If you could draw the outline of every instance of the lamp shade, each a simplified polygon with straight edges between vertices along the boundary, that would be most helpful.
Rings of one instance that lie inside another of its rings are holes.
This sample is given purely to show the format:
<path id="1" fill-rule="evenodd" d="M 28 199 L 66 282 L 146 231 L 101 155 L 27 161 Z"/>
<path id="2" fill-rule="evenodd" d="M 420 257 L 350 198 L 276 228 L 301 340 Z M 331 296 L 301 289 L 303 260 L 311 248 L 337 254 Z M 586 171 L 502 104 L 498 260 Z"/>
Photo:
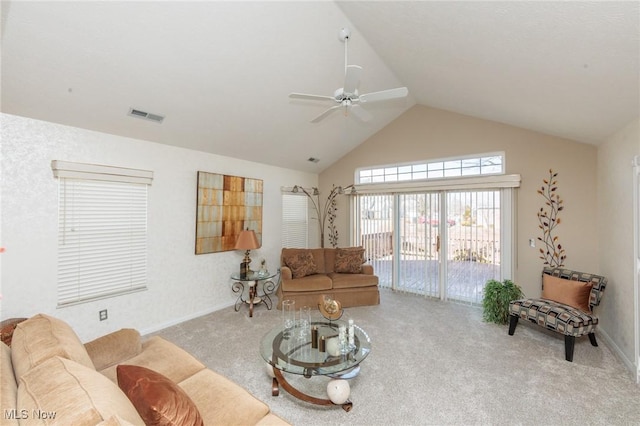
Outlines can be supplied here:
<path id="1" fill-rule="evenodd" d="M 260 247 L 258 240 L 254 231 L 252 230 L 242 230 L 239 235 L 235 245 L 235 249 L 248 250 L 256 249 Z"/>

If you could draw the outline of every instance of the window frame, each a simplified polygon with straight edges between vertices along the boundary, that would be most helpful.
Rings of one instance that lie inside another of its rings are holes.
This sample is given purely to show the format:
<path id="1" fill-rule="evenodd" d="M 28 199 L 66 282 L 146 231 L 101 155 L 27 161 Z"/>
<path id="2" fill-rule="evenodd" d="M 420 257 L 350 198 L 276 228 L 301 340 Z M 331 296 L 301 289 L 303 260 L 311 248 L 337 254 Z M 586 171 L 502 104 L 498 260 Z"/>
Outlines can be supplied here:
<path id="1" fill-rule="evenodd" d="M 416 182 L 440 179 L 453 179 L 473 177 L 480 177 L 505 174 L 506 168 L 506 154 L 502 151 L 434 159 L 430 159 L 422 161 L 372 166 L 355 169 L 355 181 L 357 185 L 364 185 L 403 182 Z M 499 170 L 495 169 L 496 165 L 489 163 L 491 158 L 500 157 Z M 489 169 L 485 174 L 483 168 Z M 474 174 L 473 169 L 479 169 Z"/>
<path id="2" fill-rule="evenodd" d="M 282 223 L 281 234 L 281 244 L 283 248 L 309 248 L 309 244 L 310 240 L 309 235 L 309 225 L 310 221 L 309 212 L 309 201 L 307 196 L 303 193 L 291 193 L 293 192 L 283 190 L 281 196 L 282 213 L 281 216 Z M 301 200 L 304 200 L 304 203 L 300 202 L 300 206 L 296 206 L 295 216 L 304 217 L 303 226 L 304 232 L 295 232 L 292 237 L 289 232 L 292 229 L 296 229 L 299 227 L 291 225 L 292 222 L 287 220 L 286 216 L 287 212 L 286 200 L 293 200 L 298 198 L 289 198 L 292 197 L 302 197 Z M 304 243 L 300 238 L 299 240 L 294 236 L 299 234 L 304 237 Z M 297 239 L 298 243 L 294 243 L 297 247 L 290 246 L 289 241 L 296 241 Z"/>
<path id="3" fill-rule="evenodd" d="M 56 160 L 51 163 L 54 177 L 58 179 L 59 196 L 58 205 L 58 262 L 57 307 L 64 307 L 140 291 L 147 290 L 148 214 L 148 188 L 153 178 L 153 171 L 90 164 L 66 162 Z"/>

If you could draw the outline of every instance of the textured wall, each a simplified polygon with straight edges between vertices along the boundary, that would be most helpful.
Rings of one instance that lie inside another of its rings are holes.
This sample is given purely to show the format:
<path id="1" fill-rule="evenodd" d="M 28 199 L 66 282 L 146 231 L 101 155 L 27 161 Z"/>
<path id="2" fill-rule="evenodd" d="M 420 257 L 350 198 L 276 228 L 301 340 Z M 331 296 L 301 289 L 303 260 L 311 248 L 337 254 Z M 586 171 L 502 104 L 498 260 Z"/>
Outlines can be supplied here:
<path id="1" fill-rule="evenodd" d="M 340 160 L 320 175 L 321 190 L 326 194 L 333 183 L 345 185 L 354 181 L 354 172 L 357 167 L 391 164 L 498 151 L 504 151 L 506 156 L 506 173 L 521 175 L 522 181 L 517 193 L 517 250 L 515 278 L 528 296 L 538 296 L 541 291 L 540 273 L 543 265 L 537 248 L 529 248 L 528 239 L 540 236 L 536 214 L 545 201 L 536 192 L 551 167 L 558 172 L 558 192 L 565 201 L 561 216 L 563 223 L 557 228 L 560 241 L 566 249 L 566 267 L 596 273 L 597 268 L 596 177 L 596 147 L 498 123 L 422 106 L 414 107 Z M 346 244 L 348 213 L 345 201 L 342 197 L 338 221 L 342 245 Z"/>
<path id="2" fill-rule="evenodd" d="M 608 278 L 608 285 L 600 308 L 601 326 L 615 343 L 626 359 L 628 365 L 634 362 L 634 332 L 638 332 L 634 325 L 634 293 L 633 216 L 633 175 L 632 162 L 635 156 L 640 154 L 640 130 L 639 121 L 638 118 L 598 147 L 598 232 L 600 251 L 600 272 Z"/>
<path id="3" fill-rule="evenodd" d="M 8 249 L 2 254 L 0 318 L 27 317 L 39 312 L 51 314 L 70 322 L 84 341 L 126 326 L 148 331 L 232 304 L 236 297 L 230 289 L 229 275 L 238 269 L 243 253 L 235 251 L 195 256 L 195 223 L 197 170 L 264 179 L 264 198 L 263 211 L 264 231 L 262 248 L 252 252 L 252 259 L 266 258 L 270 269 L 278 265 L 281 243 L 281 186 L 291 186 L 293 182 L 310 187 L 317 185 L 317 175 L 310 174 L 184 149 L 3 114 L 2 119 L 1 197 L 2 205 L 0 244 Z M 148 291 L 141 292 L 58 309 L 56 292 L 57 256 L 57 183 L 52 174 L 50 163 L 53 159 L 145 169 L 154 171 L 154 181 L 149 190 Z M 97 312 L 108 308 L 109 319 L 99 323 Z"/>

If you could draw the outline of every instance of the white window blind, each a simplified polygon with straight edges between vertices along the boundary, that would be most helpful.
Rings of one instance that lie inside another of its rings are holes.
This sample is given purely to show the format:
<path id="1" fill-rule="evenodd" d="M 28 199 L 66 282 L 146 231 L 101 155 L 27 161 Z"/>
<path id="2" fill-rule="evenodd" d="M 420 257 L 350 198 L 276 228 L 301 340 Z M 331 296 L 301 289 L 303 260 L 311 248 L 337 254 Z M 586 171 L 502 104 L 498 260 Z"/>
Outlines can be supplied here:
<path id="1" fill-rule="evenodd" d="M 153 172 L 72 163 L 54 162 L 52 166 L 55 176 L 59 178 L 59 232 L 58 255 L 58 305 L 63 306 L 140 290 L 146 289 L 147 239 L 147 183 L 151 182 Z M 74 172 L 82 167 L 79 176 Z M 131 173 L 131 179 L 126 178 Z"/>
<path id="2" fill-rule="evenodd" d="M 308 201 L 305 195 L 282 193 L 282 247 L 297 248 L 308 248 Z"/>

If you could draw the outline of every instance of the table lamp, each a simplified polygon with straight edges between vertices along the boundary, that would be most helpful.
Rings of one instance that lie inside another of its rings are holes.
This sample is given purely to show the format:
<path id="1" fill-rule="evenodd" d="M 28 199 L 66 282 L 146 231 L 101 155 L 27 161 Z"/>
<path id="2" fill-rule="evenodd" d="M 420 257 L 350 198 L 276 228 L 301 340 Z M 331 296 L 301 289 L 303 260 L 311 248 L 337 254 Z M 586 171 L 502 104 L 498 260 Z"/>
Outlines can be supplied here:
<path id="1" fill-rule="evenodd" d="M 259 248 L 260 246 L 254 231 L 248 229 L 246 230 L 242 230 L 239 235 L 234 248 L 240 250 L 246 250 L 245 255 L 243 261 L 240 266 L 240 274 L 241 278 L 246 278 L 248 273 L 250 272 L 249 266 L 251 262 L 250 255 L 250 250 Z"/>

